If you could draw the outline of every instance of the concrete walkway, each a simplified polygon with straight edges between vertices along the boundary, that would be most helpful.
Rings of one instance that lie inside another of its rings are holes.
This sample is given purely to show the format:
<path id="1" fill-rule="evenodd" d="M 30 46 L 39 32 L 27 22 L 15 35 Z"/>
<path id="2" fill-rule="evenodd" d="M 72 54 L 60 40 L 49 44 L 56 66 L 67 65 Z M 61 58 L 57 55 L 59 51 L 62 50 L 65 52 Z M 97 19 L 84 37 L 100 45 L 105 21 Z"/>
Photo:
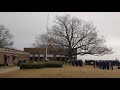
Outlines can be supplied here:
<path id="1" fill-rule="evenodd" d="M 1 74 L 13 71 L 20 69 L 20 67 L 12 67 L 10 68 L 0 69 L 0 74 Z"/>

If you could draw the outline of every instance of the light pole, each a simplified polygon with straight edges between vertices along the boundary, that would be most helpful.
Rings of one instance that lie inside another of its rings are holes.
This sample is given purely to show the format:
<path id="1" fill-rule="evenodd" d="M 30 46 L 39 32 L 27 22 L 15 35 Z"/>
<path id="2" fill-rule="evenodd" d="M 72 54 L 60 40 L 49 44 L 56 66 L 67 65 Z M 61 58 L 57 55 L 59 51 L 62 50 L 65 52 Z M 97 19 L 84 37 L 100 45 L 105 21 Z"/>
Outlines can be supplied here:
<path id="1" fill-rule="evenodd" d="M 48 46 L 48 25 L 49 15 L 48 13 L 47 20 L 47 35 L 46 48 L 46 56 L 45 60 L 47 60 L 47 56 Z"/>

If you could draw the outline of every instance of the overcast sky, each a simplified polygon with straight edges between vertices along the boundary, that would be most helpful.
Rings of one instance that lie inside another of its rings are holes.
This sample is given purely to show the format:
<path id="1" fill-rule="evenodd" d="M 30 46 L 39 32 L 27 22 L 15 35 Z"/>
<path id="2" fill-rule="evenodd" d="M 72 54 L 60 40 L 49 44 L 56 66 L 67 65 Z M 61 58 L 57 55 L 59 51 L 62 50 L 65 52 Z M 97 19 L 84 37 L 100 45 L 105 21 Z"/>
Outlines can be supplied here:
<path id="1" fill-rule="evenodd" d="M 0 24 L 4 25 L 9 28 L 11 32 L 14 36 L 14 40 L 15 42 L 13 46 L 14 47 L 20 50 L 23 50 L 25 46 L 26 47 L 32 47 L 32 43 L 34 42 L 35 36 L 41 33 L 42 33 L 46 32 L 46 28 L 45 28 L 47 24 L 47 16 L 49 13 L 49 27 L 51 27 L 54 22 L 53 22 L 55 15 L 59 15 L 70 14 L 71 16 L 75 16 L 81 19 L 88 20 L 86 21 L 91 21 L 93 22 L 96 27 L 97 25 L 97 30 L 99 31 L 100 35 L 104 35 L 106 40 L 106 45 L 109 47 L 113 48 L 114 54 L 97 57 L 98 56 L 91 56 L 87 55 L 83 56 L 78 56 L 78 58 L 87 59 L 114 59 L 118 58 L 120 61 L 120 12 L 0 12 Z"/>

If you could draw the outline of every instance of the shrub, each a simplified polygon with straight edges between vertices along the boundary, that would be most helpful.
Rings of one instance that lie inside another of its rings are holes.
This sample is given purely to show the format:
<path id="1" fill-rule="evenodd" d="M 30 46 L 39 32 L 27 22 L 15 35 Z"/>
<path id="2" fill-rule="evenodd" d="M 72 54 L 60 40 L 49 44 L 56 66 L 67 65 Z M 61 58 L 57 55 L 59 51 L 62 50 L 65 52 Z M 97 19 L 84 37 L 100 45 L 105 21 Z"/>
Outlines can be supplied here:
<path id="1" fill-rule="evenodd" d="M 63 63 L 62 61 L 50 61 L 48 62 L 44 62 L 30 63 L 26 63 L 20 64 L 20 69 L 36 69 L 48 67 L 62 67 Z"/>
<path id="2" fill-rule="evenodd" d="M 0 68 L 2 66 L 4 66 L 4 64 L 0 64 Z"/>
<path id="3" fill-rule="evenodd" d="M 46 63 L 46 67 L 62 67 L 63 63 L 62 61 L 51 61 Z"/>
<path id="4" fill-rule="evenodd" d="M 20 69 L 35 69 L 42 68 L 46 67 L 45 64 L 41 63 L 26 63 L 28 64 L 23 63 L 25 64 L 20 64 Z"/>
<path id="5" fill-rule="evenodd" d="M 120 66 L 116 67 L 119 69 L 120 69 Z"/>

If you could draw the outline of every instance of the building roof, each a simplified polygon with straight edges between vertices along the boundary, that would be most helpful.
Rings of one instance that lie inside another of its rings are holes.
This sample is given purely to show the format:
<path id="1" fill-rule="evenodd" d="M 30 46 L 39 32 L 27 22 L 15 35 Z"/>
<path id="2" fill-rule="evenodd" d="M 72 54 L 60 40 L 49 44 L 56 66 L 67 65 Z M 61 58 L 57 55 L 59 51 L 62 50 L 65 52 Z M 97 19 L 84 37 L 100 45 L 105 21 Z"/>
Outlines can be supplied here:
<path id="1" fill-rule="evenodd" d="M 27 48 L 33 49 L 38 48 L 36 49 L 41 48 L 46 48 L 46 45 L 42 45 L 39 47 L 29 47 Z M 63 48 L 61 46 L 57 45 L 48 45 L 48 48 L 50 46 L 56 48 L 61 48 L 59 47 Z M 25 49 L 28 47 L 24 48 Z"/>
<path id="2" fill-rule="evenodd" d="M 28 54 L 30 53 L 26 52 L 20 50 L 7 48 L 0 48 L 0 52 L 7 52 L 11 53 L 24 54 Z"/>

